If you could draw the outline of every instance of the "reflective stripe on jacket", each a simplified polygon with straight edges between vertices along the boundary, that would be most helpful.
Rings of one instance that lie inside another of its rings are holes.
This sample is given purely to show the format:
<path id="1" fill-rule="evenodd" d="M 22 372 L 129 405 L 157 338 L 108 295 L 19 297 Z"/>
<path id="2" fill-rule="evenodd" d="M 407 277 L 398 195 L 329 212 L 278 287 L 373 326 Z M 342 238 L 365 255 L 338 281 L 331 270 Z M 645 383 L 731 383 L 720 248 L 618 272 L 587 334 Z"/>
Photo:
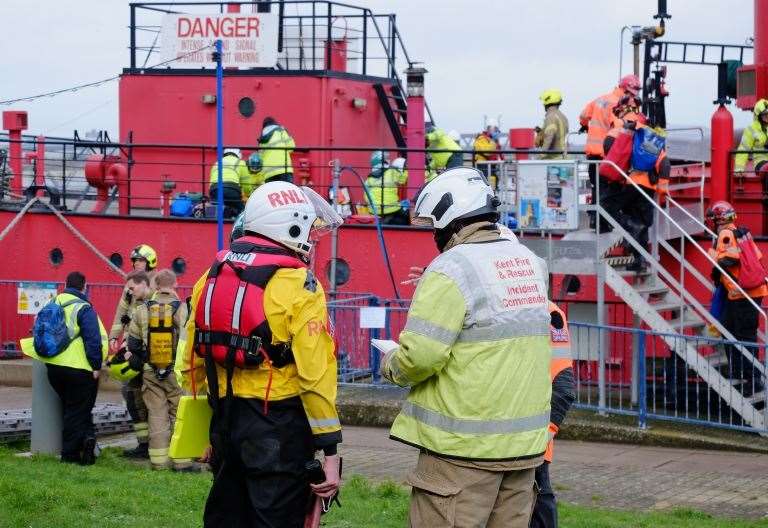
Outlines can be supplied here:
<path id="1" fill-rule="evenodd" d="M 383 374 L 398 385 L 411 387 L 407 400 L 390 430 L 393 438 L 443 456 L 477 460 L 507 460 L 541 456 L 546 449 L 551 394 L 549 324 L 546 295 L 546 265 L 522 245 L 503 239 L 482 243 L 462 243 L 441 254 L 426 269 L 413 298 L 406 325 L 400 336 L 400 347 L 384 357 Z"/>
<path id="2" fill-rule="evenodd" d="M 738 291 L 737 284 L 734 280 L 738 281 L 740 269 L 739 263 L 741 255 L 735 233 L 738 228 L 735 224 L 728 224 L 723 226 L 719 229 L 717 239 L 713 248 L 709 249 L 709 255 L 734 278 L 733 279 L 725 273 L 721 275 L 720 280 L 726 288 L 728 295 L 728 299 L 733 300 L 742 299 L 745 297 Z M 760 286 L 746 291 L 749 296 L 753 298 L 760 298 L 768 295 L 768 285 L 762 283 Z M 763 255 L 758 246 L 754 245 L 757 252 L 757 256 L 762 260 Z"/>
<path id="3" fill-rule="evenodd" d="M 585 150 L 586 154 L 604 157 L 603 142 L 610 128 L 613 117 L 613 109 L 625 92 L 617 86 L 613 91 L 607 94 L 603 95 L 592 101 L 583 109 L 580 115 L 580 124 L 587 127 L 587 138 Z"/>
<path id="4" fill-rule="evenodd" d="M 395 213 L 401 209 L 399 194 L 399 186 L 407 184 L 407 171 L 403 171 L 393 168 L 386 168 L 381 177 L 370 176 L 366 179 L 365 184 L 371 196 L 373 203 L 369 201 L 368 195 L 365 195 L 366 204 L 368 203 L 371 214 L 378 214 L 378 215 Z"/>
<path id="5" fill-rule="evenodd" d="M 295 144 L 294 140 L 285 129 L 273 124 L 274 128 L 262 135 L 259 141 L 259 151 L 263 163 L 260 175 L 264 182 L 275 176 L 283 174 L 292 174 L 293 170 L 291 157 Z"/>
<path id="6" fill-rule="evenodd" d="M 451 155 L 456 151 L 462 150 L 458 143 L 448 136 L 447 133 L 440 129 L 436 129 L 426 135 L 429 146 L 431 161 L 428 168 L 439 171 L 445 168 Z"/>
<path id="7" fill-rule="evenodd" d="M 249 196 L 253 187 L 252 176 L 244 161 L 234 155 L 225 155 L 222 159 L 222 182 L 226 184 L 234 184 L 240 186 L 244 196 Z M 218 184 L 218 163 L 214 163 L 210 171 L 210 185 Z"/>
<path id="8" fill-rule="evenodd" d="M 55 356 L 48 358 L 38 356 L 33 347 L 23 347 L 25 354 L 44 363 L 89 371 L 94 371 L 87 357 L 84 340 L 81 334 L 78 319 L 78 314 L 80 310 L 89 305 L 88 301 L 83 301 L 76 296 L 68 293 L 57 294 L 55 301 L 62 305 L 74 300 L 75 302 L 63 307 L 69 335 L 76 335 L 74 339 L 65 350 Z M 102 361 L 106 358 L 108 347 L 108 334 L 100 319 L 97 316 L 101 340 Z"/>
<path id="9" fill-rule="evenodd" d="M 756 150 L 765 150 L 768 146 L 768 134 L 765 128 L 756 117 L 751 124 L 744 129 L 738 149 L 739 153 L 735 155 L 735 170 L 744 170 L 748 159 L 751 156 L 755 165 L 761 162 L 768 161 L 768 153 L 753 153 L 751 154 L 747 151 Z"/>
<path id="10" fill-rule="evenodd" d="M 558 107 L 553 105 L 547 109 L 545 117 L 541 131 L 536 135 L 535 146 L 540 148 L 545 151 L 553 150 L 563 152 L 544 153 L 540 155 L 540 159 L 563 159 L 565 151 L 567 150 L 567 136 L 569 129 L 567 117 L 560 111 Z"/>

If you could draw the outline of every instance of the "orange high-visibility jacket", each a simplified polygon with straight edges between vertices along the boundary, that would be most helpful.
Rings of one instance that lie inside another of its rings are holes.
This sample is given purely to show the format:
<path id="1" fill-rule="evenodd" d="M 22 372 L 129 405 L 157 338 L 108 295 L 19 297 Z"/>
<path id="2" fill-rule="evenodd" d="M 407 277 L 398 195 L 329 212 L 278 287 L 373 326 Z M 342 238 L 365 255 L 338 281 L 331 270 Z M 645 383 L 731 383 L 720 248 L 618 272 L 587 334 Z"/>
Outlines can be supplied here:
<path id="1" fill-rule="evenodd" d="M 550 326 L 550 340 L 552 351 L 552 357 L 550 367 L 551 380 L 554 382 L 558 375 L 567 369 L 571 369 L 573 365 L 571 350 L 571 340 L 566 317 L 564 313 L 556 304 L 549 302 L 549 309 L 551 314 L 559 314 L 562 321 L 562 327 L 558 329 L 553 325 Z M 552 462 L 553 454 L 554 437 L 557 433 L 559 429 L 556 424 L 550 422 L 549 427 L 549 441 L 544 456 L 545 461 Z"/>
<path id="2" fill-rule="evenodd" d="M 581 113 L 579 118 L 581 126 L 587 126 L 587 138 L 585 150 L 587 155 L 604 157 L 603 142 L 611 127 L 612 120 L 614 119 L 613 109 L 620 99 L 624 94 L 624 90 L 618 87 L 611 92 L 603 95 L 588 103 Z"/>

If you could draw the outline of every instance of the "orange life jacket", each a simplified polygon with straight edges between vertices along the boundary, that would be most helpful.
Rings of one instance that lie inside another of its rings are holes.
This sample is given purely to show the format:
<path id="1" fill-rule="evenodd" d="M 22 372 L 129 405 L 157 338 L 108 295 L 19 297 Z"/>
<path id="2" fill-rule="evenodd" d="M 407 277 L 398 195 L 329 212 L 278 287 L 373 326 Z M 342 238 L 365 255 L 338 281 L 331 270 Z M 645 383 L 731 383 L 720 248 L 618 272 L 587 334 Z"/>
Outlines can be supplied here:
<path id="1" fill-rule="evenodd" d="M 580 124 L 587 127 L 587 137 L 585 151 L 587 155 L 604 157 L 604 153 L 603 142 L 611 127 L 612 122 L 615 117 L 612 110 L 624 94 L 624 90 L 617 86 L 612 92 L 603 95 L 588 103 L 580 115 Z"/>
<path id="2" fill-rule="evenodd" d="M 710 256 L 717 262 L 724 258 L 729 258 L 736 261 L 740 260 L 740 254 L 735 232 L 739 228 L 732 223 L 719 227 L 717 240 L 713 248 L 709 250 Z M 743 299 L 745 297 L 737 290 L 737 284 L 726 274 L 722 274 L 720 280 L 727 290 L 729 300 Z M 768 295 L 768 285 L 762 284 L 745 292 L 752 298 L 761 298 Z M 726 269 L 732 274 L 734 278 L 738 280 L 740 268 L 739 264 Z M 762 260 L 762 254 L 756 246 L 758 257 Z"/>
<path id="3" fill-rule="evenodd" d="M 556 304 L 549 302 L 549 307 L 550 313 L 557 312 L 561 317 L 563 321 L 563 327 L 559 330 L 550 325 L 552 356 L 550 370 L 551 379 L 553 382 L 559 373 L 568 368 L 572 368 L 573 363 L 571 352 L 571 340 L 566 317 L 564 313 Z M 545 461 L 552 462 L 553 456 L 554 437 L 558 431 L 558 427 L 554 424 L 550 422 L 549 427 L 549 441 L 544 456 Z"/>

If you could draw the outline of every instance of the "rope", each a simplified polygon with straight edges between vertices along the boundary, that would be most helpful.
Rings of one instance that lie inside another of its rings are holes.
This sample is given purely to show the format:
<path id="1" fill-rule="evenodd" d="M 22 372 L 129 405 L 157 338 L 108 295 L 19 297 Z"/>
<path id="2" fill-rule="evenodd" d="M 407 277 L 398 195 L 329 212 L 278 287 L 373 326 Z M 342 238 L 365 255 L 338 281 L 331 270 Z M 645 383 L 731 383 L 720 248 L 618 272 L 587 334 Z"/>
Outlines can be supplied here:
<path id="1" fill-rule="evenodd" d="M 0 242 L 4 239 L 7 234 L 18 224 L 21 219 L 35 203 L 40 203 L 44 205 L 53 212 L 56 216 L 75 236 L 79 240 L 108 265 L 111 270 L 119 274 L 124 280 L 126 273 L 116 266 L 103 254 L 79 231 L 54 207 L 48 203 L 41 201 L 39 197 L 34 197 L 25 205 L 8 225 L 0 233 Z"/>

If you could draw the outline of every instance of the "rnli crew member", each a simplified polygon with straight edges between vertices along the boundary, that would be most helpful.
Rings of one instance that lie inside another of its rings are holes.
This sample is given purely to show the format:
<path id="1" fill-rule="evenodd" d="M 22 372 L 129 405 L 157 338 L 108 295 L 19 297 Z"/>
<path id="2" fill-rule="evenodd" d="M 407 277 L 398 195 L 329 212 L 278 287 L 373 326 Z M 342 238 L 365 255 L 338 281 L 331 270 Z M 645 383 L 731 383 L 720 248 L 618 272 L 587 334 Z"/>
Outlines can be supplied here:
<path id="1" fill-rule="evenodd" d="M 86 296 L 86 277 L 76 270 L 66 276 L 65 290 L 53 300 L 63 307 L 68 333 L 75 337 L 62 352 L 52 357 L 42 357 L 33 352 L 32 357 L 46 363 L 49 382 L 59 397 L 62 404 L 63 418 L 61 461 L 86 465 L 94 465 L 96 440 L 92 412 L 97 396 L 100 371 L 108 350 L 106 330 Z"/>
<path id="2" fill-rule="evenodd" d="M 286 129 L 282 126 L 272 117 L 266 117 L 263 121 L 261 135 L 259 139 L 259 151 L 263 163 L 262 176 L 264 182 L 279 181 L 293 183 L 293 169 L 291 155 L 295 146 L 295 142 Z"/>
<path id="3" fill-rule="evenodd" d="M 372 170 L 365 182 L 367 190 L 365 197 L 368 207 L 372 214 L 379 216 L 382 224 L 393 225 L 408 225 L 410 220 L 408 213 L 403 209 L 399 196 L 399 188 L 407 184 L 407 173 L 404 169 L 405 160 L 399 157 L 389 165 L 386 159 L 387 153 L 383 151 L 377 151 L 372 154 L 371 163 Z"/>
<path id="4" fill-rule="evenodd" d="M 719 321 L 733 336 L 736 341 L 756 343 L 759 320 L 759 314 L 750 301 L 736 288 L 740 272 L 741 253 L 736 238 L 743 236 L 751 236 L 746 229 L 737 227 L 735 223 L 737 216 L 731 204 L 724 201 L 717 201 L 706 211 L 706 219 L 718 235 L 708 254 L 728 273 L 724 276 L 714 267 L 711 276 L 716 283 L 722 283 L 727 291 L 727 297 Z M 745 396 L 764 390 L 760 374 L 754 367 L 751 361 L 742 354 L 735 346 L 726 345 L 732 380 L 747 380 L 743 392 Z M 758 286 L 745 292 L 757 306 L 761 306 L 763 299 L 768 293 L 768 287 L 764 282 Z M 757 350 L 753 347 L 743 347 L 756 358 Z M 755 244 L 758 259 L 762 259 L 762 254 Z"/>
<path id="5" fill-rule="evenodd" d="M 541 127 L 537 127 L 535 141 L 535 146 L 541 149 L 544 153 L 540 155 L 540 159 L 564 159 L 567 148 L 567 138 L 569 127 L 567 117 L 559 110 L 563 99 L 561 91 L 553 88 L 543 91 L 539 98 L 544 105 L 545 113 L 544 121 Z"/>
<path id="6" fill-rule="evenodd" d="M 245 192 L 243 195 L 245 202 L 249 198 L 251 193 L 260 185 L 264 183 L 263 162 L 259 153 L 254 151 L 249 157 L 246 164 L 251 176 L 251 181 L 252 187 L 246 196 Z"/>
<path id="7" fill-rule="evenodd" d="M 157 291 L 149 301 L 141 303 L 134 309 L 128 332 L 128 353 L 124 355 L 134 370 L 143 370 L 142 396 L 148 411 L 149 433 L 148 455 L 153 469 L 166 469 L 169 463 L 168 451 L 171 433 L 182 391 L 173 373 L 173 367 L 176 347 L 187 318 L 187 305 L 180 301 L 176 293 L 176 276 L 170 269 L 163 269 L 158 272 L 156 278 Z"/>
<path id="8" fill-rule="evenodd" d="M 438 174 L 448 169 L 462 166 L 463 162 L 463 156 L 460 145 L 454 140 L 443 130 L 431 125 L 427 127 L 425 138 L 427 147 L 430 151 L 429 154 L 430 160 L 428 164 L 426 178 L 428 183 Z"/>
<path id="9" fill-rule="evenodd" d="M 538 491 L 530 526 L 532 528 L 557 528 L 558 524 L 557 504 L 555 495 L 550 481 L 549 468 L 553 458 L 554 439 L 571 406 L 575 400 L 575 385 L 572 365 L 571 346 L 571 340 L 566 317 L 563 311 L 555 304 L 550 301 L 550 341 L 552 349 L 552 358 L 550 366 L 550 374 L 552 382 L 551 410 L 549 428 L 549 441 L 544 457 L 544 463 L 536 468 L 535 477 Z"/>
<path id="10" fill-rule="evenodd" d="M 158 261 L 157 254 L 151 246 L 144 244 L 140 244 L 133 249 L 131 253 L 132 266 L 134 271 L 126 277 L 126 285 L 120 298 L 109 334 L 109 349 L 111 357 L 119 353 L 120 347 L 120 341 L 130 322 L 133 309 L 151 295 Z M 147 410 L 141 394 L 142 381 L 141 374 L 138 375 L 121 383 L 121 392 L 126 404 L 133 426 L 137 441 L 137 447 L 123 451 L 123 455 L 129 458 L 148 459 L 148 433 Z"/>
<path id="11" fill-rule="evenodd" d="M 207 387 L 214 411 L 211 427 L 211 463 L 215 477 L 204 512 L 204 526 L 257 526 L 302 527 L 311 492 L 323 497 L 333 497 L 339 485 L 339 459 L 336 445 L 341 442 L 341 428 L 335 405 L 337 386 L 337 366 L 323 288 L 306 266 L 312 246 L 309 235 L 338 226 L 342 220 L 317 192 L 285 182 L 267 182 L 254 192 L 246 205 L 242 236 L 217 255 L 215 265 L 195 284 L 191 301 L 194 310 L 187 323 L 188 344 L 176 360 L 186 388 L 195 379 L 198 386 Z M 321 449 L 324 453 L 325 482 L 309 486 L 304 465 Z M 200 373 L 208 370 L 207 381 L 201 385 Z"/>
<path id="12" fill-rule="evenodd" d="M 222 184 L 223 188 L 224 216 L 229 218 L 237 216 L 243 209 L 243 196 L 249 196 L 252 188 L 252 176 L 246 164 L 241 158 L 241 150 L 234 148 L 228 148 L 223 150 L 222 163 Z M 212 165 L 210 172 L 210 180 L 209 195 L 212 202 L 216 203 L 218 192 L 218 161 Z"/>
<path id="13" fill-rule="evenodd" d="M 588 103 L 582 111 L 579 118 L 581 127 L 579 132 L 587 132 L 585 151 L 587 160 L 600 160 L 604 158 L 604 141 L 610 129 L 613 118 L 613 108 L 626 93 L 637 97 L 641 87 L 639 77 L 630 74 L 622 77 L 618 85 L 610 92 L 599 97 Z M 590 164 L 588 168 L 589 172 L 589 178 L 592 189 L 592 204 L 597 203 L 595 193 L 597 170 L 597 164 Z M 594 227 L 594 213 L 590 212 L 590 222 Z M 603 194 L 602 183 L 600 193 Z"/>
<path id="14" fill-rule="evenodd" d="M 622 185 L 618 191 L 614 192 L 611 186 L 611 194 L 607 195 L 602 192 L 601 202 L 607 213 L 612 217 L 645 249 L 649 241 L 649 231 L 653 223 L 654 209 L 653 204 L 657 197 L 661 198 L 667 194 L 671 166 L 666 154 L 666 149 L 661 149 L 652 171 L 630 170 L 629 178 L 635 185 L 628 183 Z M 638 111 L 625 114 L 621 120 L 622 126 L 636 130 L 646 127 L 646 118 Z M 632 263 L 625 268 L 630 271 L 641 272 L 648 266 L 645 259 L 633 245 L 629 243 L 629 249 L 634 258 Z M 608 153 L 615 140 L 616 134 L 607 134 L 604 144 L 604 152 Z"/>
<path id="15" fill-rule="evenodd" d="M 744 129 L 737 153 L 735 157 L 734 171 L 738 173 L 744 173 L 747 162 L 750 156 L 753 161 L 755 174 L 762 176 L 764 189 L 768 189 L 768 180 L 764 174 L 768 171 L 768 153 L 764 152 L 752 152 L 750 151 L 764 150 L 768 150 L 768 100 L 764 99 L 760 99 L 755 105 L 753 110 L 754 118 L 752 123 Z"/>
<path id="16" fill-rule="evenodd" d="M 497 224 L 499 203 L 481 172 L 471 168 L 450 169 L 425 186 L 416 203 L 413 223 L 432 226 L 439 256 L 430 263 L 420 278 L 398 346 L 381 360 L 385 378 L 411 390 L 391 430 L 392 439 L 420 448 L 418 464 L 407 480 L 411 487 L 410 526 L 473 526 L 527 528 L 533 507 L 535 469 L 542 463 L 547 444 L 551 394 L 550 367 L 551 353 L 545 264 L 525 247 L 501 237 Z"/>

